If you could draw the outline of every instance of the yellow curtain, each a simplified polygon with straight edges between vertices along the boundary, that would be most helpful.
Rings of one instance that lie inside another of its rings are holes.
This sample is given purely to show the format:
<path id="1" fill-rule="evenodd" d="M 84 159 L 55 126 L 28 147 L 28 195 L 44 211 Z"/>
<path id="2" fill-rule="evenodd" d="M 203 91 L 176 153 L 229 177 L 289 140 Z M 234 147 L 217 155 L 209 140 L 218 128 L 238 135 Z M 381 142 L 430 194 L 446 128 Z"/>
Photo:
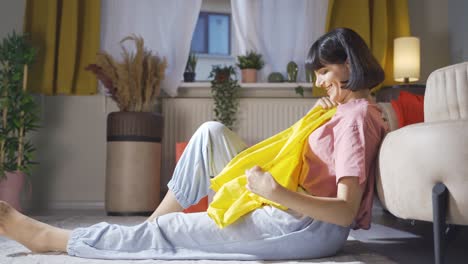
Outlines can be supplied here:
<path id="1" fill-rule="evenodd" d="M 33 92 L 42 93 L 48 95 L 62 94 L 69 95 L 88 95 L 97 93 L 97 81 L 92 73 L 84 70 L 87 65 L 94 62 L 96 54 L 99 50 L 100 28 L 100 0 L 27 0 L 24 22 L 24 32 L 30 35 L 33 46 L 38 49 L 38 54 L 35 62 L 31 69 L 28 82 L 28 89 Z"/>
<path id="2" fill-rule="evenodd" d="M 410 36 L 409 14 L 407 0 L 329 0 L 329 6 L 326 27 L 326 32 L 338 27 L 345 27 L 353 29 L 366 41 L 372 52 L 384 69 L 386 77 L 382 85 L 391 85 L 395 84 L 393 77 L 393 42 L 395 37 Z M 325 93 L 319 89 L 315 89 L 314 96 L 323 96 Z M 377 87 L 372 90 L 375 91 L 381 87 Z"/>

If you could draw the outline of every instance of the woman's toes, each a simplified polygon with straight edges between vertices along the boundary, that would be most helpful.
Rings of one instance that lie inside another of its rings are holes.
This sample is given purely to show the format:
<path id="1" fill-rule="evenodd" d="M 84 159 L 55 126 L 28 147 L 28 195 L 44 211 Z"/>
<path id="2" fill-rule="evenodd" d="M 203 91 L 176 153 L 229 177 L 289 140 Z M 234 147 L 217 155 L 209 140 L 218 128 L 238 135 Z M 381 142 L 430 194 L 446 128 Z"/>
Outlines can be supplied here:
<path id="1" fill-rule="evenodd" d="M 11 207 L 7 202 L 0 200 L 0 217 L 2 217 L 8 214 L 11 209 Z"/>
<path id="2" fill-rule="evenodd" d="M 7 203 L 3 201 L 0 201 L 0 235 L 5 235 L 5 223 L 11 211 L 11 206 Z"/>

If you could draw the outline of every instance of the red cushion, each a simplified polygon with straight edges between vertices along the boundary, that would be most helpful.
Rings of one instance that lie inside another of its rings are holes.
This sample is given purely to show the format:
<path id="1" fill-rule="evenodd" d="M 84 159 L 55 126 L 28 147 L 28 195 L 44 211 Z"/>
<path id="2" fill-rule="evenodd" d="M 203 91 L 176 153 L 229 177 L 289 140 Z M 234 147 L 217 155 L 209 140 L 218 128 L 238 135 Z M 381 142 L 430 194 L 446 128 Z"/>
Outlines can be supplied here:
<path id="1" fill-rule="evenodd" d="M 405 91 L 401 91 L 397 100 L 392 100 L 391 103 L 394 110 L 398 119 L 399 127 L 400 128 L 404 126 L 420 122 L 424 122 L 424 95 L 416 95 Z"/>

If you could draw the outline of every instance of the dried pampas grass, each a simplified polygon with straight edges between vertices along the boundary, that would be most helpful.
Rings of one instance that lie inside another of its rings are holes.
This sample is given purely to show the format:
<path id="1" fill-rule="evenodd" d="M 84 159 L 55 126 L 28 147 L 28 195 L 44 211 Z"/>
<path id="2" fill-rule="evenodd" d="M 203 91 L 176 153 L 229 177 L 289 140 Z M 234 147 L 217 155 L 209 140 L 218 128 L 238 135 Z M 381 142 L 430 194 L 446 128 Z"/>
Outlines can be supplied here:
<path id="1" fill-rule="evenodd" d="M 161 58 L 144 47 L 144 41 L 142 37 L 131 35 L 121 40 L 122 54 L 123 60 L 120 62 L 116 61 L 112 56 L 105 52 L 98 52 L 95 64 L 90 64 L 86 69 L 93 72 L 106 88 L 110 96 L 117 104 L 121 111 L 150 112 L 154 111 L 156 100 L 160 93 L 161 81 L 164 79 L 167 62 L 166 58 Z M 134 41 L 136 52 L 134 53 L 127 50 L 122 44 L 127 41 Z"/>

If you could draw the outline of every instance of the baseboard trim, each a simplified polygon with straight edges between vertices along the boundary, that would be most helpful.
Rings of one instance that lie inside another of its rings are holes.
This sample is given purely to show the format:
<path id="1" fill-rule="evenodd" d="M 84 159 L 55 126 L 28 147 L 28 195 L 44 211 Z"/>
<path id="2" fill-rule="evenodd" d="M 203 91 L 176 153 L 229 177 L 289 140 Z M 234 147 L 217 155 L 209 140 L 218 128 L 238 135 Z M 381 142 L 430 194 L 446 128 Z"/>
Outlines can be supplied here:
<path id="1" fill-rule="evenodd" d="M 50 210 L 105 210 L 105 202 L 103 201 L 51 201 L 46 203 L 45 207 Z M 31 209 L 35 206 L 29 204 L 28 206 L 24 206 L 26 210 Z"/>

